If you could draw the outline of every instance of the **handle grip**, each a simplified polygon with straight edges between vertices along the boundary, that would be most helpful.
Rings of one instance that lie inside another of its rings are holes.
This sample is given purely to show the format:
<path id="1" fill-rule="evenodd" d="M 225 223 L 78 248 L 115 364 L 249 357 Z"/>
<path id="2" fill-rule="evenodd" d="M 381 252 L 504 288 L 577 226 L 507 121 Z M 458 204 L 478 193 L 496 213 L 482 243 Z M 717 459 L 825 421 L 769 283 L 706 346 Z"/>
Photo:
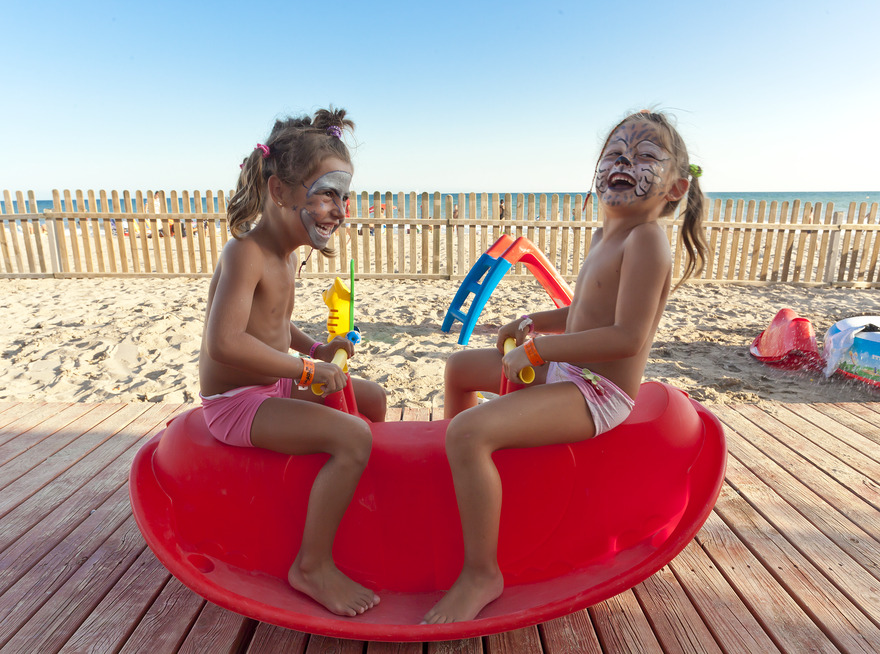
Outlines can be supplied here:
<path id="1" fill-rule="evenodd" d="M 520 370 L 518 377 L 521 382 L 525 384 L 529 384 L 533 382 L 535 378 L 535 371 L 530 365 Z M 504 343 L 504 353 L 506 354 L 516 348 L 516 341 L 512 338 L 507 338 Z"/>
<path id="2" fill-rule="evenodd" d="M 347 363 L 348 356 L 346 350 L 340 349 L 336 351 L 331 362 L 344 370 Z M 314 383 L 311 387 L 312 392 L 316 395 L 322 395 L 324 384 Z"/>

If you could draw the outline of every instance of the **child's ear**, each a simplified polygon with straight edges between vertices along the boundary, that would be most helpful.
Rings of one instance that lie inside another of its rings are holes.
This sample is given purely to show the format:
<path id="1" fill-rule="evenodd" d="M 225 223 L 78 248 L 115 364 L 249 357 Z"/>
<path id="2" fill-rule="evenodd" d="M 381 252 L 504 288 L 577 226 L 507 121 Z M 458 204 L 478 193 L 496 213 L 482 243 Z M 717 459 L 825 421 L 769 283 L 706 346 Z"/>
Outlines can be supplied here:
<path id="1" fill-rule="evenodd" d="M 275 204 L 283 201 L 284 183 L 275 175 L 271 175 L 268 180 L 267 183 L 271 201 Z"/>
<path id="2" fill-rule="evenodd" d="M 666 198 L 669 201 L 676 202 L 682 199 L 687 192 L 689 187 L 689 181 L 684 178 L 679 178 L 672 186 L 667 193 Z"/>

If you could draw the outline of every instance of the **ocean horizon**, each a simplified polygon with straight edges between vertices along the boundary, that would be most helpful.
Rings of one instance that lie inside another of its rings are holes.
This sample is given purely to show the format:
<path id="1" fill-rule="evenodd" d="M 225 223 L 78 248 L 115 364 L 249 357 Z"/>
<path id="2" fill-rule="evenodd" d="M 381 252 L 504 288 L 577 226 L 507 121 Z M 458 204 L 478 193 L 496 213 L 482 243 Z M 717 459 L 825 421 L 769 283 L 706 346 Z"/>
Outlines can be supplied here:
<path id="1" fill-rule="evenodd" d="M 880 191 L 822 192 L 722 192 L 705 194 L 709 201 L 743 200 L 747 205 L 751 200 L 758 204 L 762 201 L 769 203 L 775 201 L 779 203 L 799 200 L 803 203 L 834 203 L 836 210 L 843 210 L 853 202 L 870 204 L 880 201 Z M 511 205 L 508 209 L 508 216 L 517 210 L 517 195 L 523 195 L 526 207 L 537 196 L 559 196 L 560 208 L 564 197 L 570 197 L 573 208 L 577 201 L 583 202 L 586 192 L 567 192 L 525 193 L 511 192 Z M 453 205 L 457 205 L 459 193 L 440 193 L 441 209 L 441 218 L 445 218 L 446 200 L 450 198 Z M 367 216 L 371 207 L 360 207 L 362 189 L 357 189 L 353 191 L 352 204 L 358 203 L 358 212 L 360 216 Z M 37 212 L 41 213 L 53 209 L 52 199 L 37 199 Z M 100 199 L 96 199 L 96 208 L 78 207 L 75 197 L 71 207 L 63 207 L 69 211 L 91 210 L 102 211 Z M 18 203 L 13 200 L 13 211 L 8 211 L 5 201 L 0 200 L 0 208 L 3 214 L 18 213 Z M 468 218 L 468 206 L 460 208 L 459 217 Z M 482 192 L 476 194 L 477 215 L 480 211 Z M 207 212 L 207 199 L 202 196 L 200 212 Z M 183 199 L 178 197 L 177 212 L 184 212 Z M 190 197 L 189 212 L 196 212 L 195 199 Z M 405 210 L 409 210 L 409 200 L 410 192 L 405 192 Z M 168 209 L 172 210 L 170 198 L 166 198 Z M 213 211 L 218 211 L 217 201 L 215 197 Z M 394 218 L 400 217 L 395 205 Z M 369 202 L 372 203 L 373 192 L 369 192 Z M 498 192 L 494 194 L 505 196 L 507 192 Z M 394 202 L 399 192 L 393 192 Z M 132 210 L 136 201 L 132 197 Z M 386 192 L 382 191 L 381 195 L 384 200 Z"/>

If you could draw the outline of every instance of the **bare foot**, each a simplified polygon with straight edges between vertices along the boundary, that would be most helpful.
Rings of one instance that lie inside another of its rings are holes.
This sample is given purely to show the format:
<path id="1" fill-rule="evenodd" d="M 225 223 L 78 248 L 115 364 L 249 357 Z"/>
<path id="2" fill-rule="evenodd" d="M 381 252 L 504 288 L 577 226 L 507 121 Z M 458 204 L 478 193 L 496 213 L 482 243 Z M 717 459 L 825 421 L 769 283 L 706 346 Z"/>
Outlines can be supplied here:
<path id="1" fill-rule="evenodd" d="M 335 614 L 352 617 L 362 613 L 378 604 L 380 599 L 373 591 L 355 582 L 340 571 L 332 561 L 314 569 L 303 570 L 298 557 L 288 572 L 288 581 L 293 588 L 307 595 Z"/>
<path id="2" fill-rule="evenodd" d="M 501 595 L 504 586 L 503 577 L 499 570 L 491 574 L 478 574 L 463 571 L 447 594 L 423 617 L 423 624 L 439 624 L 472 620 L 476 617 L 485 606 L 496 599 Z"/>

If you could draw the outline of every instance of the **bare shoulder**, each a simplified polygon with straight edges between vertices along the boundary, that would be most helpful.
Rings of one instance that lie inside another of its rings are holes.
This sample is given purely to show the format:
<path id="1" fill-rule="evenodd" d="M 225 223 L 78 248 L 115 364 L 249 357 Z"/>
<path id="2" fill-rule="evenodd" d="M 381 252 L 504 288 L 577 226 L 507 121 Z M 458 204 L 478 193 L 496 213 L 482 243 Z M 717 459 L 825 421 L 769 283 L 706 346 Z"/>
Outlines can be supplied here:
<path id="1" fill-rule="evenodd" d="M 647 254 L 654 253 L 667 256 L 665 258 L 671 258 L 671 253 L 670 244 L 664 227 L 655 222 L 641 224 L 633 227 L 627 236 L 624 245 L 625 249 L 635 248 L 641 253 Z"/>

